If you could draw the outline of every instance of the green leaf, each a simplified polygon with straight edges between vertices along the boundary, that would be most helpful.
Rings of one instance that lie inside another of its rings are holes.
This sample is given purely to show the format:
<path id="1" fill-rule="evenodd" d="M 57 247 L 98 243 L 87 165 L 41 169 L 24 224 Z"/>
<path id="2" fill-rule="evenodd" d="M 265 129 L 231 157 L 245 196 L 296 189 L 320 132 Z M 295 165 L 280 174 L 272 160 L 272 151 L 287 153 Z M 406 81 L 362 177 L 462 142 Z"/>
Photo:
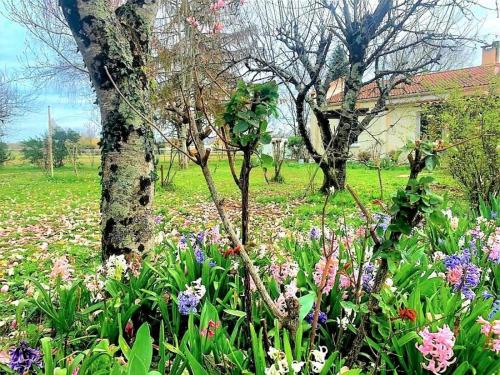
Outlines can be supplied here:
<path id="1" fill-rule="evenodd" d="M 299 321 L 301 321 L 305 318 L 312 308 L 316 297 L 315 293 L 312 292 L 308 294 L 299 298 L 300 307 L 299 314 Z"/>
<path id="2" fill-rule="evenodd" d="M 54 371 L 54 364 L 52 354 L 52 339 L 49 337 L 45 337 L 40 340 L 43 354 L 43 358 L 44 368 L 45 375 L 53 375 Z"/>
<path id="3" fill-rule="evenodd" d="M 427 169 L 427 170 L 432 171 L 434 170 L 437 164 L 437 158 L 434 156 L 427 156 L 425 160 L 425 165 Z"/>
<path id="4" fill-rule="evenodd" d="M 249 125 L 250 126 L 248 122 L 242 120 L 238 120 L 236 124 L 233 129 L 233 132 L 236 133 L 240 133 L 244 132 L 249 129 Z"/>
<path id="5" fill-rule="evenodd" d="M 261 156 L 260 157 L 263 165 L 269 166 L 273 164 L 274 160 L 272 156 L 265 154 L 261 154 Z"/>
<path id="6" fill-rule="evenodd" d="M 188 350 L 185 350 L 185 355 L 187 359 L 188 364 L 191 369 L 193 374 L 202 375 L 209 375 L 208 373 L 203 367 L 196 359 Z"/>
<path id="7" fill-rule="evenodd" d="M 271 143 L 272 139 L 271 134 L 267 132 L 265 133 L 263 133 L 260 137 L 260 142 L 263 144 L 267 144 Z"/>
<path id="8" fill-rule="evenodd" d="M 120 335 L 118 339 L 119 346 L 126 359 L 129 359 L 130 348 L 121 334 Z"/>
<path id="9" fill-rule="evenodd" d="M 422 185 L 427 185 L 431 183 L 435 180 L 432 176 L 424 176 L 419 179 L 418 183 Z"/>
<path id="10" fill-rule="evenodd" d="M 246 313 L 244 311 L 228 309 L 224 309 L 224 312 L 230 315 L 232 315 L 238 317 L 245 317 L 246 315 Z"/>
<path id="11" fill-rule="evenodd" d="M 418 334 L 415 333 L 417 332 L 412 331 L 410 332 L 409 332 L 397 340 L 397 342 L 399 346 L 403 346 L 411 341 L 416 340 L 419 338 Z"/>
<path id="12" fill-rule="evenodd" d="M 463 375 L 467 374 L 467 371 L 471 368 L 470 364 L 466 361 L 462 363 L 461 364 L 453 373 L 453 375 Z"/>
<path id="13" fill-rule="evenodd" d="M 152 342 L 150 334 L 149 325 L 145 322 L 139 329 L 137 333 L 135 342 L 129 354 L 130 358 L 129 360 L 128 375 L 146 375 L 148 372 L 151 364 L 152 358 Z"/>

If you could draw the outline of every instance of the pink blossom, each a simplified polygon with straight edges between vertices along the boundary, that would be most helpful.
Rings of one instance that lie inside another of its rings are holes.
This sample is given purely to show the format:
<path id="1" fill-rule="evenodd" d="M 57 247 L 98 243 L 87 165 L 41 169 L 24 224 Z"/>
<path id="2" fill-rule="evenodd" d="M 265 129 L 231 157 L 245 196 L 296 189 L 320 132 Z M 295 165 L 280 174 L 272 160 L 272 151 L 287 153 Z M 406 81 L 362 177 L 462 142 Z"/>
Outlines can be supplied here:
<path id="1" fill-rule="evenodd" d="M 451 269 L 447 272 L 446 277 L 447 275 L 447 280 L 450 284 L 454 285 L 460 282 L 462 278 L 463 274 L 463 271 L 462 266 L 458 266 L 456 267 Z"/>
<path id="2" fill-rule="evenodd" d="M 9 290 L 9 286 L 8 284 L 4 284 L 0 289 L 0 292 L 3 293 L 7 293 Z"/>
<path id="3" fill-rule="evenodd" d="M 500 353 L 500 339 L 494 339 L 491 346 L 493 351 L 495 351 L 497 354 Z"/>
<path id="4" fill-rule="evenodd" d="M 453 347 L 455 342 L 455 338 L 453 333 L 447 325 L 444 325 L 443 328 L 438 328 L 438 332 L 433 333 L 429 331 L 428 327 L 426 327 L 418 334 L 422 337 L 423 341 L 422 345 L 416 345 L 416 347 L 422 354 L 428 363 L 422 363 L 422 367 L 435 374 L 442 374 L 456 359 L 451 360 L 454 354 L 453 351 Z"/>
<path id="5" fill-rule="evenodd" d="M 197 19 L 193 16 L 190 16 L 186 18 L 186 20 L 190 26 L 194 28 L 198 28 L 200 24 L 199 23 Z M 186 220 L 185 224 L 189 224 L 189 221 Z"/>
<path id="6" fill-rule="evenodd" d="M 6 351 L 0 351 L 0 364 L 8 365 L 8 364 L 10 360 L 10 356 L 8 352 Z"/>
<path id="7" fill-rule="evenodd" d="M 218 1 L 212 4 L 211 3 L 210 10 L 214 12 L 218 11 L 226 6 L 226 2 L 223 0 L 218 0 Z"/>
<path id="8" fill-rule="evenodd" d="M 499 263 L 500 261 L 500 227 L 496 227 L 495 232 L 491 233 L 489 236 L 485 247 L 483 247 L 483 251 L 488 253 L 488 259 L 494 262 Z"/>
<path id="9" fill-rule="evenodd" d="M 496 352 L 497 354 L 500 353 L 500 320 L 494 320 L 492 323 L 486 320 L 481 316 L 476 320 L 481 326 L 481 331 L 487 338 L 486 344 L 491 348 L 491 350 Z"/>
<path id="10" fill-rule="evenodd" d="M 213 30 L 214 33 L 218 33 L 222 31 L 224 27 L 224 24 L 220 22 L 216 22 L 214 25 Z"/>
<path id="11" fill-rule="evenodd" d="M 500 320 L 496 320 L 493 322 L 492 329 L 494 334 L 496 335 L 500 335 Z"/>
<path id="12" fill-rule="evenodd" d="M 328 294 L 334 286 L 335 282 L 336 275 L 338 268 L 338 260 L 335 258 L 331 258 L 329 263 L 325 257 L 322 257 L 315 266 L 315 270 L 313 274 L 314 281 L 318 287 L 322 286 L 321 284 L 324 271 L 327 266 L 328 266 L 325 285 L 323 286 L 322 291 L 324 294 Z"/>
<path id="13" fill-rule="evenodd" d="M 285 297 L 290 298 L 296 297 L 298 290 L 296 283 L 296 280 L 292 280 L 289 285 L 285 285 Z"/>
<path id="14" fill-rule="evenodd" d="M 345 289 L 350 287 L 352 283 L 351 284 L 351 280 L 349 276 L 342 274 L 341 274 L 339 278 L 339 280 L 340 288 Z"/>
<path id="15" fill-rule="evenodd" d="M 281 264 L 274 263 L 269 266 L 269 271 L 278 284 L 282 284 L 287 278 L 296 278 L 299 268 L 298 264 L 294 261 L 287 261 Z"/>
<path id="16" fill-rule="evenodd" d="M 54 281 L 59 278 L 63 281 L 67 282 L 72 279 L 72 273 L 75 271 L 71 267 L 68 260 L 66 256 L 62 256 L 54 260 L 52 270 L 50 274 L 50 278 Z"/>
<path id="17" fill-rule="evenodd" d="M 492 327 L 490 323 L 481 316 L 477 319 L 477 321 L 480 325 L 481 323 L 481 333 L 483 333 L 485 335 L 489 335 L 491 331 Z"/>

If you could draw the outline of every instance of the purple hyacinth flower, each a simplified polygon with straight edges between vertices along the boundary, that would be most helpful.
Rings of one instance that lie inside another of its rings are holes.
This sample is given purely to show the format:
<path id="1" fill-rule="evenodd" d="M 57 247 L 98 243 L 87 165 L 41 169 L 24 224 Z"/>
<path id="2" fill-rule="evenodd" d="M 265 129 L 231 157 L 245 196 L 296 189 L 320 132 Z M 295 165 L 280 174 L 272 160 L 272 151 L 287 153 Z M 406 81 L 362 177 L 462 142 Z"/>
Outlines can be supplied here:
<path id="1" fill-rule="evenodd" d="M 372 215 L 373 219 L 377 224 L 376 227 L 379 228 L 380 228 L 384 231 L 386 230 L 389 225 L 391 220 L 391 216 L 380 213 L 376 213 Z"/>
<path id="2" fill-rule="evenodd" d="M 498 312 L 499 310 L 500 312 L 500 300 L 498 299 L 493 302 L 492 309 L 488 316 L 488 319 L 491 320 L 495 317 Z"/>
<path id="3" fill-rule="evenodd" d="M 200 301 L 198 297 L 191 292 L 189 291 L 183 291 L 185 292 L 181 292 L 178 296 L 178 306 L 179 312 L 183 315 L 188 315 L 191 313 L 196 313 L 197 311 L 197 305 L 198 305 Z"/>
<path id="4" fill-rule="evenodd" d="M 312 227 L 310 231 L 310 239 L 313 240 L 319 240 L 321 237 L 321 232 L 319 228 L 315 227 Z"/>
<path id="5" fill-rule="evenodd" d="M 184 250 L 186 249 L 188 245 L 187 244 L 187 240 L 185 236 L 183 234 L 179 240 L 179 241 L 178 245 L 179 249 Z"/>
<path id="6" fill-rule="evenodd" d="M 198 264 L 202 264 L 205 260 L 205 253 L 198 246 L 194 249 L 194 253 L 196 261 Z"/>
<path id="7" fill-rule="evenodd" d="M 373 285 L 375 273 L 375 268 L 373 264 L 372 263 L 368 263 L 363 269 L 362 279 L 362 288 L 367 292 L 371 292 Z"/>
<path id="8" fill-rule="evenodd" d="M 42 357 L 40 351 L 36 349 L 29 347 L 26 341 L 20 341 L 19 347 L 9 350 L 10 358 L 9 365 L 12 370 L 20 374 L 24 374 L 25 373 L 34 367 L 42 367 Z"/>
<path id="9" fill-rule="evenodd" d="M 458 266 L 462 265 L 462 259 L 460 256 L 456 255 L 452 255 L 445 257 L 444 262 L 445 267 L 449 270 L 450 269 L 456 268 Z"/>
<path id="10" fill-rule="evenodd" d="M 324 312 L 320 311 L 318 317 L 318 323 L 321 325 L 326 323 L 327 321 L 327 314 Z M 305 320 L 310 324 L 312 324 L 314 316 L 314 311 L 311 311 L 305 318 Z"/>
<path id="11" fill-rule="evenodd" d="M 204 242 L 205 236 L 205 232 L 202 231 L 197 234 L 196 239 L 200 244 L 203 244 Z"/>
<path id="12" fill-rule="evenodd" d="M 493 298 L 493 294 L 491 294 L 491 293 L 487 291 L 483 291 L 482 296 L 484 300 L 486 300 L 492 298 Z"/>

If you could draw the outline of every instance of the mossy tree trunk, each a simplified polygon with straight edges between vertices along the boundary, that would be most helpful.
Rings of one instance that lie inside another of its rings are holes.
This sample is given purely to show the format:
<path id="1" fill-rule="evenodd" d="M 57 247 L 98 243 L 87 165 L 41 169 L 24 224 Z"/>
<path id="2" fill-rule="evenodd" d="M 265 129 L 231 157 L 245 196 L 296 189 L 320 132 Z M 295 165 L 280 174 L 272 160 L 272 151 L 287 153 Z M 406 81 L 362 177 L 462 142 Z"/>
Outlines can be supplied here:
<path id="1" fill-rule="evenodd" d="M 101 208 L 102 253 L 104 259 L 113 254 L 125 254 L 135 251 L 143 252 L 151 248 L 153 241 L 152 205 L 154 192 L 154 176 L 153 137 L 151 130 L 142 118 L 135 113 L 115 89 L 105 70 L 107 68 L 120 90 L 136 109 L 142 113 L 151 113 L 148 102 L 149 87 L 144 68 L 149 54 L 152 26 L 157 9 L 157 0 L 129 0 L 114 11 L 107 0 L 60 0 L 60 5 L 89 72 L 91 81 L 96 93 L 101 113 L 102 125 L 101 146 L 102 150 L 101 169 L 102 185 Z"/>

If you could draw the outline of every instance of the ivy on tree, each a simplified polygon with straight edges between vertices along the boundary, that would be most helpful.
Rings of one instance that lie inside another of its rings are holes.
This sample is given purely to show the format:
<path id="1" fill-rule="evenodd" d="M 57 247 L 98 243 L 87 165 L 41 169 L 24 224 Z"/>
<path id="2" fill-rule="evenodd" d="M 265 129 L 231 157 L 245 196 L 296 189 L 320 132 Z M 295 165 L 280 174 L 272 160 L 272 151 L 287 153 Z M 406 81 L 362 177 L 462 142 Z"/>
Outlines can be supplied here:
<path id="1" fill-rule="evenodd" d="M 249 84 L 239 81 L 235 91 L 228 102 L 222 117 L 225 125 L 229 130 L 231 146 L 243 152 L 243 159 L 239 178 L 234 178 L 241 192 L 241 242 L 245 247 L 248 243 L 249 221 L 249 190 L 250 174 L 252 167 L 252 156 L 261 144 L 270 144 L 272 137 L 268 130 L 269 118 L 277 115 L 278 86 L 274 81 L 258 84 Z M 245 266 L 245 307 L 248 321 L 252 323 L 252 308 L 250 284 L 250 270 Z M 261 156 L 260 160 L 264 163 L 266 158 Z"/>
<path id="2" fill-rule="evenodd" d="M 226 109 L 223 115 L 224 122 L 229 125 L 232 143 L 238 145 L 240 149 L 247 149 L 255 150 L 258 144 L 269 144 L 272 138 L 268 128 L 269 117 L 273 115 L 277 116 L 278 85 L 273 81 L 260 84 L 250 84 L 240 81 L 237 86 L 237 88 L 226 106 Z"/>

